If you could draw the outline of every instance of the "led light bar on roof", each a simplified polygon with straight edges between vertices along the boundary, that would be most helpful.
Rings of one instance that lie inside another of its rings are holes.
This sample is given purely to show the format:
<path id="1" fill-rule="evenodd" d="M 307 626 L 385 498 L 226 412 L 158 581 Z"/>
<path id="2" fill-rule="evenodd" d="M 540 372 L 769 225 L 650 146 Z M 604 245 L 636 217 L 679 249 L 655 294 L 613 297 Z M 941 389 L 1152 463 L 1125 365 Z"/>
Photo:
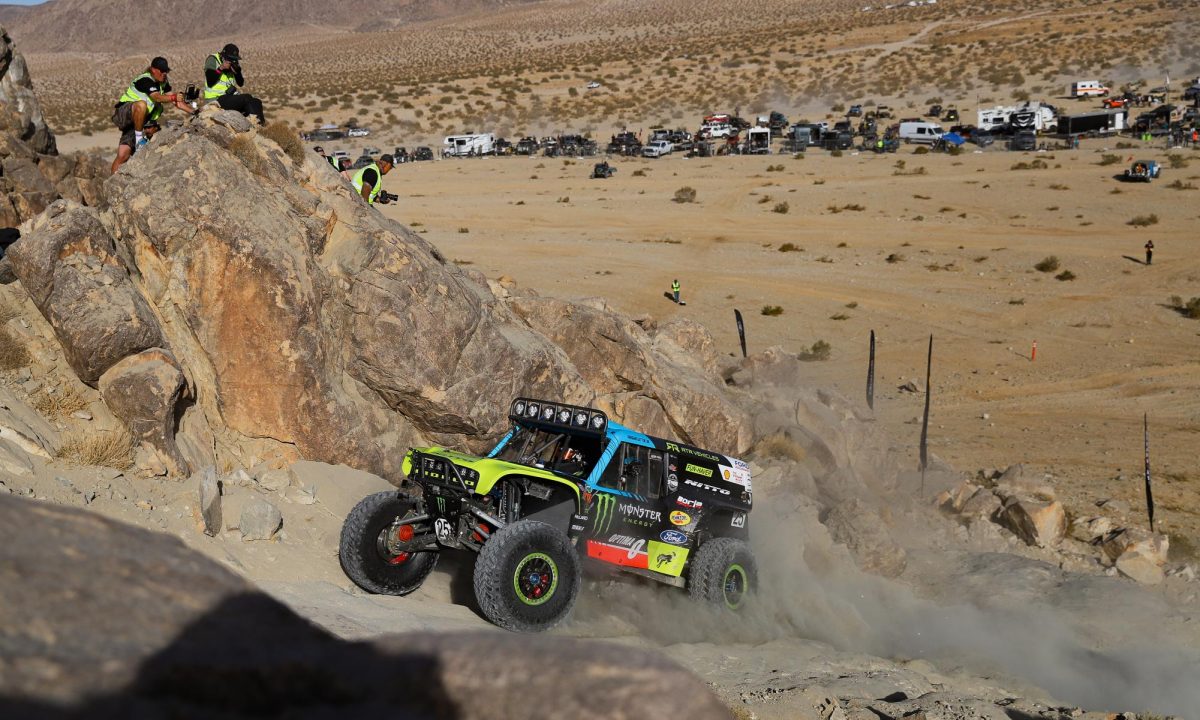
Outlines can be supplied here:
<path id="1" fill-rule="evenodd" d="M 516 398 L 510 408 L 510 418 L 517 421 L 534 421 L 541 424 L 567 427 L 590 432 L 601 433 L 606 429 L 608 421 L 604 412 L 594 409 L 525 398 Z"/>

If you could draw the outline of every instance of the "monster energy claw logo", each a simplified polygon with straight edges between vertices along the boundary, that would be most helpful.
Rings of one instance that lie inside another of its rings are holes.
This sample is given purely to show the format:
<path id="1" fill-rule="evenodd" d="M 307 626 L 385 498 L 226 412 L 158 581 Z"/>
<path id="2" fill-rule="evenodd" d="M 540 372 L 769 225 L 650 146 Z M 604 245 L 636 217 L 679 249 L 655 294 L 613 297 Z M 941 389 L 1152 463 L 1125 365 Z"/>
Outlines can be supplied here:
<path id="1" fill-rule="evenodd" d="M 436 501 L 439 513 L 445 513 L 445 499 L 440 496 L 436 496 Z"/>
<path id="2" fill-rule="evenodd" d="M 596 498 L 596 502 L 593 526 L 594 533 L 602 533 L 607 531 L 611 525 L 616 502 L 613 496 L 606 494 L 601 494 Z"/>

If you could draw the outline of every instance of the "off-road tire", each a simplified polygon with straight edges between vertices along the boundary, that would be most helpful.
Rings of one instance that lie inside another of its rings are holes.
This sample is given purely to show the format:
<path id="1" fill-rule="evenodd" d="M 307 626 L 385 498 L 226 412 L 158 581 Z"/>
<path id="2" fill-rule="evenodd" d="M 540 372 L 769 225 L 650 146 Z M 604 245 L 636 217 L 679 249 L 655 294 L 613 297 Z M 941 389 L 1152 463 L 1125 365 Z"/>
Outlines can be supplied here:
<path id="1" fill-rule="evenodd" d="M 561 623 L 569 614 L 575 603 L 581 582 L 581 568 L 575 549 L 566 534 L 548 524 L 532 520 L 521 520 L 500 529 L 486 541 L 476 561 L 474 573 L 474 588 L 478 605 L 487 619 L 498 626 L 515 632 L 538 632 L 547 630 Z"/>
<path id="2" fill-rule="evenodd" d="M 747 597 L 757 589 L 757 565 L 749 546 L 745 541 L 733 538 L 716 538 L 703 543 L 691 560 L 688 581 L 688 590 L 693 599 L 727 608 L 735 611 L 745 608 Z"/>
<path id="3" fill-rule="evenodd" d="M 367 496 L 356 505 L 344 522 L 340 538 L 339 557 L 344 572 L 359 587 L 371 593 L 390 595 L 406 595 L 420 587 L 436 565 L 440 553 L 435 550 L 408 554 L 407 559 L 397 564 L 391 564 L 378 547 L 379 536 L 399 516 L 404 516 L 415 508 L 416 502 L 395 491 L 387 491 Z"/>

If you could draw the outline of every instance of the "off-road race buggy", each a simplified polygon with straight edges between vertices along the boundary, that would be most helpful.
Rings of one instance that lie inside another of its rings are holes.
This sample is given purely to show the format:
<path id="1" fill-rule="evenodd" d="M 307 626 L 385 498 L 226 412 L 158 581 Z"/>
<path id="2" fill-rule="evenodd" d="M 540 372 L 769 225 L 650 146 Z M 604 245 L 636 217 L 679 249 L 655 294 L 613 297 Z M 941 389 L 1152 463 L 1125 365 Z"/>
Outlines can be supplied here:
<path id="1" fill-rule="evenodd" d="M 474 592 L 480 609 L 489 621 L 513 631 L 544 631 L 562 622 L 572 610 L 580 588 L 582 563 L 613 567 L 687 590 L 693 598 L 732 610 L 742 608 L 757 584 L 757 569 L 748 541 L 752 495 L 750 473 L 746 463 L 724 455 L 639 433 L 609 420 L 601 410 L 519 397 L 510 406 L 511 429 L 485 458 L 436 447 L 409 450 L 403 464 L 406 477 L 420 489 L 419 496 L 391 490 L 366 497 L 349 513 L 342 530 L 339 555 L 344 572 L 361 588 L 379 594 L 404 595 L 415 591 L 433 570 L 443 549 L 478 552 L 474 568 Z"/>
<path id="2" fill-rule="evenodd" d="M 1126 169 L 1123 176 L 1125 181 L 1137 181 L 1150 183 L 1152 179 L 1158 178 L 1160 173 L 1160 166 L 1156 161 L 1146 160 L 1138 160 L 1133 163 L 1130 168 Z"/>
<path id="3" fill-rule="evenodd" d="M 608 162 L 605 161 L 600 163 L 595 164 L 591 175 L 591 179 L 606 179 L 611 177 L 616 172 L 616 168 L 612 167 Z"/>

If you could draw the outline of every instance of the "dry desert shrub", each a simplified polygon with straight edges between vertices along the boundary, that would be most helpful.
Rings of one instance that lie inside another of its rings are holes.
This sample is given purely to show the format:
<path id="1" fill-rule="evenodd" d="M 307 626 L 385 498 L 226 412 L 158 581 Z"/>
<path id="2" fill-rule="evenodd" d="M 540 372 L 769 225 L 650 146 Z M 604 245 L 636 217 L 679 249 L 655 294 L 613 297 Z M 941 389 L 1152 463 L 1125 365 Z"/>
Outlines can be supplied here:
<path id="1" fill-rule="evenodd" d="M 773 207 L 772 212 L 780 214 L 786 214 L 789 212 L 790 208 L 789 204 L 786 202 L 780 202 Z"/>
<path id="2" fill-rule="evenodd" d="M 297 166 L 302 165 L 306 153 L 305 146 L 297 132 L 286 123 L 280 122 L 272 122 L 260 131 L 261 135 L 275 142 L 293 162 Z"/>
<path id="3" fill-rule="evenodd" d="M 1033 266 L 1038 271 L 1046 273 L 1053 272 L 1059 269 L 1060 263 L 1057 257 L 1052 255 L 1053 256 L 1048 256 Z"/>
<path id="4" fill-rule="evenodd" d="M 32 398 L 31 406 L 47 419 L 57 419 L 69 416 L 74 412 L 86 410 L 90 404 L 84 396 L 73 386 L 66 386 L 53 393 L 42 391 Z"/>
<path id="5" fill-rule="evenodd" d="M 761 310 L 761 314 L 765 316 L 778 316 L 783 313 L 783 309 L 781 306 L 771 305 L 764 305 Z"/>
<path id="6" fill-rule="evenodd" d="M 802 446 L 783 432 L 779 432 L 766 437 L 759 442 L 755 448 L 756 454 L 771 458 L 801 462 L 806 458 L 806 451 Z"/>
<path id="7" fill-rule="evenodd" d="M 243 134 L 236 137 L 230 144 L 228 148 L 230 152 L 242 162 L 245 167 L 255 174 L 261 174 L 261 158 L 252 138 L 247 135 Z"/>
<path id="8" fill-rule="evenodd" d="M 30 364 L 31 358 L 23 342 L 18 338 L 13 336 L 6 328 L 0 327 L 0 370 L 17 370 Z"/>
<path id="9" fill-rule="evenodd" d="M 66 437 L 56 457 L 83 465 L 102 466 L 122 470 L 128 470 L 134 466 L 134 449 L 132 437 L 123 429 L 118 431 L 98 433 L 81 433 Z"/>
<path id="10" fill-rule="evenodd" d="M 1077 278 L 1075 274 L 1069 270 L 1065 270 L 1054 277 L 1055 279 L 1061 281 L 1071 281 Z"/>
<path id="11" fill-rule="evenodd" d="M 832 346 L 827 342 L 823 340 L 818 340 L 808 349 L 799 353 L 798 358 L 803 361 L 824 361 L 829 359 L 831 355 Z"/>
<path id="12" fill-rule="evenodd" d="M 678 189 L 674 194 L 673 201 L 677 203 L 694 203 L 697 194 L 695 189 L 689 186 L 685 186 Z"/>
<path id="13" fill-rule="evenodd" d="M 1151 213 L 1151 214 L 1143 216 L 1142 215 L 1136 216 L 1128 221 L 1127 222 L 1128 225 L 1136 227 L 1145 227 L 1156 224 L 1158 223 L 1159 219 L 1156 214 Z"/>

